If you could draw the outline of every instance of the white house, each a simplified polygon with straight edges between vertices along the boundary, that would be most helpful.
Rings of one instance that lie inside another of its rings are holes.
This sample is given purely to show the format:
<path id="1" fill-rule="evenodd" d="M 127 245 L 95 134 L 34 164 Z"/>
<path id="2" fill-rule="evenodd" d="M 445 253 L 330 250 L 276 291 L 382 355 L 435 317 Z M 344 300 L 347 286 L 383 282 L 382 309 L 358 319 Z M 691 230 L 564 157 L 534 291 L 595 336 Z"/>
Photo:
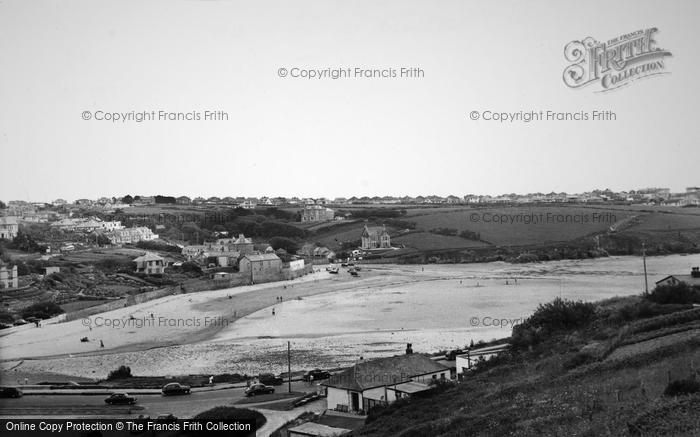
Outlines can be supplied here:
<path id="1" fill-rule="evenodd" d="M 450 369 L 425 355 L 409 353 L 405 355 L 362 361 L 340 373 L 334 375 L 321 385 L 326 387 L 328 408 L 339 411 L 367 413 L 374 406 L 393 402 L 398 399 L 409 396 L 418 392 L 429 390 L 428 384 L 432 381 L 440 379 L 450 379 Z"/>
<path id="2" fill-rule="evenodd" d="M 11 240 L 17 235 L 19 227 L 17 219 L 14 217 L 0 217 L 0 239 L 6 239 Z"/>
<path id="3" fill-rule="evenodd" d="M 465 373 L 475 365 L 475 363 L 481 360 L 488 360 L 494 357 L 509 347 L 509 344 L 500 344 L 497 345 L 471 350 L 464 354 L 458 355 L 455 358 L 456 373 L 459 376 Z"/>
<path id="4" fill-rule="evenodd" d="M 144 273 L 148 275 L 163 275 L 165 268 L 165 259 L 156 254 L 152 253 L 146 253 L 145 255 L 138 257 L 133 260 L 136 264 L 136 273 Z"/>

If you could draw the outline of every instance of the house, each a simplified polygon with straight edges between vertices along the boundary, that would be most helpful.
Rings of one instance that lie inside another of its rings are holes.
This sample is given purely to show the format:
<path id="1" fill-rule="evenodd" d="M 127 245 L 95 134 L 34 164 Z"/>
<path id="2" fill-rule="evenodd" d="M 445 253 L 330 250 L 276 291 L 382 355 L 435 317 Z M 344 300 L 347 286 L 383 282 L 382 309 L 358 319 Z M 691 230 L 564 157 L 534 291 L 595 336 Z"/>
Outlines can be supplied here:
<path id="1" fill-rule="evenodd" d="M 192 203 L 191 199 L 187 196 L 181 196 L 176 198 L 176 204 L 183 205 L 189 205 Z"/>
<path id="2" fill-rule="evenodd" d="M 244 234 L 239 234 L 238 238 L 230 243 L 232 250 L 240 253 L 244 255 L 247 254 L 252 254 L 254 251 L 254 245 L 252 239 L 244 237 Z"/>
<path id="3" fill-rule="evenodd" d="M 475 365 L 476 362 L 483 360 L 489 360 L 510 347 L 508 343 L 496 345 L 467 351 L 467 353 L 458 355 L 455 358 L 456 375 L 459 377 L 464 374 Z"/>
<path id="4" fill-rule="evenodd" d="M 134 244 L 140 241 L 150 241 L 158 238 L 158 235 L 153 233 L 149 228 L 145 227 L 133 227 L 135 228 L 116 229 L 105 234 L 112 244 Z"/>
<path id="5" fill-rule="evenodd" d="M 656 286 L 679 285 L 681 283 L 685 283 L 690 286 L 696 288 L 700 288 L 700 267 L 692 267 L 691 271 L 689 275 L 670 275 L 660 280 L 655 283 Z"/>
<path id="6" fill-rule="evenodd" d="M 18 270 L 16 264 L 10 268 L 7 264 L 0 260 L 0 289 L 15 289 L 19 287 L 18 278 Z"/>
<path id="7" fill-rule="evenodd" d="M 10 240 L 14 238 L 17 234 L 19 229 L 18 220 L 14 217 L 0 217 L 0 239 L 6 239 Z"/>
<path id="8" fill-rule="evenodd" d="M 301 215 L 301 222 L 312 222 L 329 221 L 334 219 L 334 210 L 324 207 L 320 205 L 309 205 L 304 208 Z"/>
<path id="9" fill-rule="evenodd" d="M 165 268 L 165 259 L 156 254 L 150 252 L 138 257 L 133 260 L 136 264 L 135 273 L 143 273 L 149 275 L 163 275 Z"/>
<path id="10" fill-rule="evenodd" d="M 246 199 L 246 200 L 239 204 L 238 206 L 239 208 L 248 209 L 255 209 L 257 205 L 256 201 L 251 199 Z"/>
<path id="11" fill-rule="evenodd" d="M 365 224 L 361 237 L 361 248 L 364 250 L 368 250 L 382 248 L 391 248 L 390 237 L 385 226 L 370 228 Z"/>
<path id="12" fill-rule="evenodd" d="M 346 412 L 365 413 L 375 406 L 391 403 L 398 399 L 420 392 L 430 390 L 428 384 L 436 380 L 450 378 L 450 369 L 422 354 L 407 353 L 407 354 L 392 357 L 361 361 L 342 372 L 334 375 L 321 385 L 326 387 L 327 403 L 329 409 Z"/>
<path id="13" fill-rule="evenodd" d="M 282 261 L 275 253 L 267 253 L 265 254 L 245 254 L 239 261 L 239 272 L 249 275 L 250 283 L 256 283 L 280 280 L 282 276 Z"/>
<path id="14" fill-rule="evenodd" d="M 48 276 L 55 273 L 60 273 L 60 267 L 56 266 L 48 266 L 50 267 L 45 267 L 44 271 L 45 269 L 44 275 L 47 276 Z"/>

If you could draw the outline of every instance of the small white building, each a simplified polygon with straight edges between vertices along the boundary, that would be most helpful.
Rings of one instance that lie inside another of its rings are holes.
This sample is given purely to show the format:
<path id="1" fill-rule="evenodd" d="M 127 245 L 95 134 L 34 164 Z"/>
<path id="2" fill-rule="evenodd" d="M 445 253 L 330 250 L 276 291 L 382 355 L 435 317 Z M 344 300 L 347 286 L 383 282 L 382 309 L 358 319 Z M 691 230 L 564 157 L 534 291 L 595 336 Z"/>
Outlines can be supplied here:
<path id="1" fill-rule="evenodd" d="M 456 374 L 459 376 L 465 373 L 473 367 L 479 360 L 489 360 L 505 350 L 511 345 L 508 344 L 502 344 L 471 350 L 464 354 L 458 355 L 455 358 Z"/>
<path id="2" fill-rule="evenodd" d="M 450 369 L 425 355 L 412 353 L 398 356 L 362 361 L 340 373 L 334 375 L 328 380 L 320 385 L 326 386 L 328 408 L 333 410 L 347 412 L 362 412 L 367 413 L 373 406 L 391 403 L 398 399 L 423 391 L 430 390 L 429 385 L 432 381 L 450 379 Z"/>

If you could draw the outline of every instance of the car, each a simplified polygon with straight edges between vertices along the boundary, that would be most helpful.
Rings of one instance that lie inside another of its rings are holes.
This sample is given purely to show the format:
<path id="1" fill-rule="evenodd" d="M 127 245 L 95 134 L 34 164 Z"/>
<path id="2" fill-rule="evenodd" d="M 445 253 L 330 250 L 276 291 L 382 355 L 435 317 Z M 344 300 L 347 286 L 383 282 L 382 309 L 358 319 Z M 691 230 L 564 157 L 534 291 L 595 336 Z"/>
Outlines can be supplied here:
<path id="1" fill-rule="evenodd" d="M 182 384 L 175 382 L 169 383 L 162 387 L 162 393 L 164 396 L 171 395 L 190 394 L 190 386 Z"/>
<path id="2" fill-rule="evenodd" d="M 24 325 L 28 323 L 26 320 L 22 319 L 18 319 L 12 324 L 15 326 L 19 326 Z"/>
<path id="3" fill-rule="evenodd" d="M 131 405 L 135 404 L 137 400 L 135 397 L 131 396 L 126 393 L 112 393 L 109 397 L 105 399 L 105 403 L 112 405 Z"/>
<path id="4" fill-rule="evenodd" d="M 313 380 L 315 381 L 324 380 L 330 378 L 331 374 L 329 372 L 319 369 L 315 369 L 307 372 L 303 375 L 303 380 L 305 381 L 309 381 Z"/>
<path id="5" fill-rule="evenodd" d="M 1 388 L 0 389 L 0 397 L 3 398 L 18 398 L 22 396 L 23 395 L 22 391 L 14 387 L 3 387 Z"/>
<path id="6" fill-rule="evenodd" d="M 282 378 L 278 377 L 271 373 L 263 373 L 258 376 L 258 380 L 261 384 L 270 385 L 274 385 L 274 386 L 283 384 L 283 382 L 284 382 Z"/>
<path id="7" fill-rule="evenodd" d="M 261 394 L 271 394 L 275 391 L 274 387 L 263 384 L 254 384 L 249 387 L 245 389 L 245 395 L 249 397 L 254 396 Z"/>
<path id="8" fill-rule="evenodd" d="M 156 417 L 155 420 L 156 423 L 173 423 L 177 422 L 178 418 L 172 414 L 170 413 L 166 413 L 168 414 L 161 414 Z"/>

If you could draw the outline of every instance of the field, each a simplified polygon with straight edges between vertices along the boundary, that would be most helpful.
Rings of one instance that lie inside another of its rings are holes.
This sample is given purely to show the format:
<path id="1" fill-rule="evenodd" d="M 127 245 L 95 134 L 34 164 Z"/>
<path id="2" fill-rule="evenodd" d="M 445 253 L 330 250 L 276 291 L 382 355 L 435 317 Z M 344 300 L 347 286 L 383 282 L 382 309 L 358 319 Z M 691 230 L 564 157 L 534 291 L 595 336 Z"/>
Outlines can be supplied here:
<path id="1" fill-rule="evenodd" d="M 673 233 L 673 239 L 680 242 L 676 248 L 660 250 L 681 251 L 698 247 L 700 230 L 700 212 L 698 208 L 683 208 L 657 207 L 642 205 L 562 205 L 505 206 L 476 207 L 464 206 L 422 207 L 405 207 L 405 214 L 395 218 L 414 227 L 408 233 L 404 226 L 395 226 L 393 221 L 378 217 L 344 224 L 335 223 L 306 228 L 316 231 L 309 239 L 338 251 L 342 242 L 358 242 L 364 225 L 377 226 L 385 222 L 392 237 L 392 245 L 416 250 L 420 252 L 451 251 L 491 248 L 539 248 L 570 243 L 590 248 L 595 246 L 595 236 L 632 234 L 638 240 L 649 236 L 649 241 L 662 241 L 668 238 L 668 233 Z M 471 234 L 464 237 L 457 235 L 466 231 Z M 641 242 L 635 244 L 641 248 Z"/>

